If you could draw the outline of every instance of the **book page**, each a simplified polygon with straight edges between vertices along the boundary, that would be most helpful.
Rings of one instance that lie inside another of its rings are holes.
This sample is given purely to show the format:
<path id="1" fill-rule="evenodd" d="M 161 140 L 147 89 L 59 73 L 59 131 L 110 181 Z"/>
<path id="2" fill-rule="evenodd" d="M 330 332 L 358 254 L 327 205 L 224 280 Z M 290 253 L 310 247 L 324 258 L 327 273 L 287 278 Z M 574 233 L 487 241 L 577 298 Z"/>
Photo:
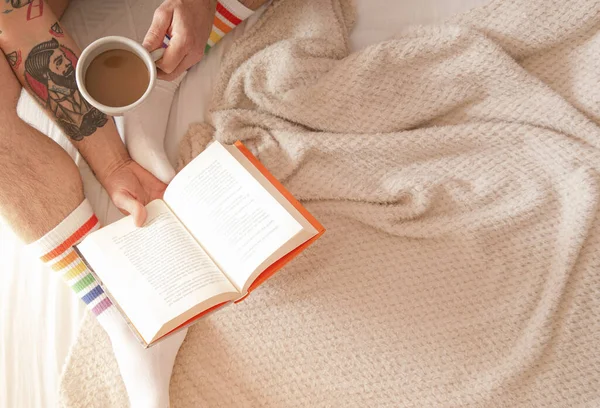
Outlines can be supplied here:
<path id="1" fill-rule="evenodd" d="M 202 303 L 218 296 L 221 302 L 223 293 L 231 294 L 230 299 L 235 298 L 239 293 L 161 199 L 147 205 L 148 217 L 143 227 L 136 228 L 131 217 L 127 217 L 92 234 L 81 243 L 78 248 L 136 328 L 148 343 L 163 325 Z"/>
<path id="2" fill-rule="evenodd" d="M 278 189 L 270 180 L 266 177 L 261 172 L 240 150 L 235 144 L 230 146 L 224 146 L 227 151 L 262 185 L 286 210 L 290 215 L 300 223 L 309 236 L 312 236 L 318 233 L 316 229 L 311 223 Z M 265 170 L 274 181 L 278 183 L 278 182 L 265 168 Z M 252 156 L 257 161 L 257 165 L 263 166 L 257 159 Z M 282 189 L 286 189 L 282 185 Z M 240 146 L 245 149 L 243 145 Z"/>
<path id="3" fill-rule="evenodd" d="M 280 248 L 302 232 L 302 227 L 268 191 L 219 143 L 213 143 L 201 154 L 189 164 L 173 179 L 165 194 L 165 200 L 216 263 L 236 286 L 241 291 L 257 269 Z"/>
<path id="4" fill-rule="evenodd" d="M 290 200 L 296 200 L 268 171 L 243 145 L 239 147 L 235 145 L 230 146 L 224 146 L 228 151 L 252 176 L 256 180 L 269 192 L 274 199 L 278 201 L 295 220 L 299 222 L 302 227 L 302 231 L 293 238 L 279 248 L 259 266 L 254 273 L 248 280 L 241 292 L 245 294 L 248 288 L 253 284 L 255 279 L 264 271 L 298 247 L 319 233 L 319 231 L 312 224 L 294 205 Z M 244 149 L 256 162 L 255 165 L 240 149 Z M 289 194 L 290 198 L 286 198 L 274 183 L 277 183 L 284 192 Z M 296 204 L 305 212 L 308 217 L 313 217 L 298 203 Z M 265 170 L 266 175 L 257 167 L 258 166 Z M 320 226 L 316 220 L 316 224 Z"/>

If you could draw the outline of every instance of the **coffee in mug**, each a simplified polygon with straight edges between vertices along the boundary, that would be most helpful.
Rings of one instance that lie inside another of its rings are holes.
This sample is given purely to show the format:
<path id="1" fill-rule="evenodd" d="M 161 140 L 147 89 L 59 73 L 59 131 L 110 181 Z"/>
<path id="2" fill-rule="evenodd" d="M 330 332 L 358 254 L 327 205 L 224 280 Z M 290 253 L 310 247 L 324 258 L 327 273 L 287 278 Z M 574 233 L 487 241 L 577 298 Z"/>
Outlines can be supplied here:
<path id="1" fill-rule="evenodd" d="M 122 107 L 130 105 L 140 99 L 148 88 L 150 81 L 150 75 L 144 61 L 131 51 L 120 49 L 113 49 L 101 53 L 92 60 L 85 73 L 85 86 L 90 96 L 102 104 L 111 107 Z"/>
<path id="2" fill-rule="evenodd" d="M 165 35 L 162 46 L 150 53 L 138 43 L 131 39 L 118 36 L 103 37 L 95 41 L 84 49 L 77 63 L 75 75 L 78 88 L 85 100 L 100 111 L 108 115 L 119 116 L 139 106 L 150 94 L 156 82 L 157 76 L 157 70 L 155 62 L 161 58 L 170 41 L 170 37 Z"/>

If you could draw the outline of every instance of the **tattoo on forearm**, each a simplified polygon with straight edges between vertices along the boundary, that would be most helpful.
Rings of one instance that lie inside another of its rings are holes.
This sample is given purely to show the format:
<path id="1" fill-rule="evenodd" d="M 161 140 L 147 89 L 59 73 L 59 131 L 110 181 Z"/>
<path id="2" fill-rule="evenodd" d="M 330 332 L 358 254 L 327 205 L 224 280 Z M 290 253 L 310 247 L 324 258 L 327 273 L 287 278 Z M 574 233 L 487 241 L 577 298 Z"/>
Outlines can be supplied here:
<path id="1" fill-rule="evenodd" d="M 32 3 L 33 0 L 10 0 L 10 2 L 13 8 L 20 8 L 31 3 Z"/>
<path id="2" fill-rule="evenodd" d="M 10 14 L 13 10 L 23 8 L 28 5 L 26 15 L 27 21 L 33 20 L 42 16 L 44 11 L 44 0 L 0 0 L 6 2 L 5 6 L 9 7 L 2 12 L 5 14 Z"/>
<path id="3" fill-rule="evenodd" d="M 29 4 L 27 11 L 27 21 L 33 20 L 42 16 L 43 15 L 44 7 L 44 0 L 30 0 L 28 4 Z"/>
<path id="4" fill-rule="evenodd" d="M 55 118 L 57 122 L 69 137 L 76 141 L 80 141 L 86 136 L 93 134 L 98 128 L 104 126 L 108 120 L 107 116 L 92 106 L 83 98 L 78 89 L 75 78 L 75 67 L 78 59 L 71 50 L 61 44 L 53 37 L 51 40 L 38 44 L 30 51 L 25 60 L 25 80 L 31 90 L 39 99 L 41 103 Z"/>
<path id="5" fill-rule="evenodd" d="M 49 33 L 55 37 L 60 38 L 64 36 L 64 33 L 58 22 L 55 22 L 51 27 L 49 31 Z"/>
<path id="6" fill-rule="evenodd" d="M 19 49 L 18 51 L 14 51 L 10 53 L 5 55 L 9 63 L 14 70 L 18 69 L 22 61 L 21 55 L 21 51 Z"/>
<path id="7" fill-rule="evenodd" d="M 8 14 L 12 12 L 14 8 L 15 9 L 21 8 L 31 3 L 34 0 L 1 0 L 4 4 L 5 2 L 5 7 L 9 7 L 7 9 L 3 10 L 3 14 Z"/>

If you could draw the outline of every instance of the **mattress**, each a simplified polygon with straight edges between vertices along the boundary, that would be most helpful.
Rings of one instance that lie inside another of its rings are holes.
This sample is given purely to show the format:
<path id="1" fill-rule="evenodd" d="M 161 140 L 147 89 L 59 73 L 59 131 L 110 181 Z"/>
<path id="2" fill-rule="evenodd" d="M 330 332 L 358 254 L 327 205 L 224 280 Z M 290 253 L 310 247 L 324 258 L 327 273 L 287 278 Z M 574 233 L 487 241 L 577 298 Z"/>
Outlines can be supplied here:
<path id="1" fill-rule="evenodd" d="M 56 391 L 61 370 L 78 329 L 84 306 L 56 276 L 28 256 L 23 245 L 12 234 L 8 228 L 0 224 L 0 407 L 56 407 Z M 351 38 L 352 49 L 358 49 L 398 34 L 408 25 L 435 22 L 483 3 L 488 0 L 357 0 L 357 23 Z M 74 0 L 62 21 L 81 47 L 85 46 L 95 39 L 107 35 L 122 35 L 141 41 L 151 20 L 153 12 L 161 0 L 106 0 L 98 3 L 93 0 Z M 228 46 L 246 27 L 240 27 L 213 49 L 208 57 L 190 71 L 177 93 L 170 112 L 165 147 L 170 160 L 175 164 L 178 145 L 190 123 L 201 121 L 206 117 L 212 87 L 219 69 L 221 59 Z M 19 116 L 59 143 L 70 153 L 81 169 L 86 194 L 102 222 L 107 223 L 118 219 L 120 215 L 85 163 L 55 125 L 46 118 L 29 95 L 23 92 L 18 105 Z M 122 128 L 121 120 L 116 122 Z"/>

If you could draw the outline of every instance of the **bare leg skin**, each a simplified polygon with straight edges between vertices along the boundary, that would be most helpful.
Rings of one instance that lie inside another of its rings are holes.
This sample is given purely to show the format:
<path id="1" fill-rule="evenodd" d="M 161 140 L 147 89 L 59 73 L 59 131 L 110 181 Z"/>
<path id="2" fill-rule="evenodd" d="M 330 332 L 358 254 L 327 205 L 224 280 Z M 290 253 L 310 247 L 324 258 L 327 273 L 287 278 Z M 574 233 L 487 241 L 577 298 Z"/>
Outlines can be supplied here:
<path id="1" fill-rule="evenodd" d="M 0 160 L 3 170 L 0 174 L 0 214 L 20 238 L 27 243 L 37 240 L 57 225 L 83 201 L 83 190 L 81 178 L 77 167 L 70 157 L 59 145 L 24 122 L 17 115 L 16 108 L 21 86 L 15 77 L 6 59 L 0 57 L 0 142 Z"/>

